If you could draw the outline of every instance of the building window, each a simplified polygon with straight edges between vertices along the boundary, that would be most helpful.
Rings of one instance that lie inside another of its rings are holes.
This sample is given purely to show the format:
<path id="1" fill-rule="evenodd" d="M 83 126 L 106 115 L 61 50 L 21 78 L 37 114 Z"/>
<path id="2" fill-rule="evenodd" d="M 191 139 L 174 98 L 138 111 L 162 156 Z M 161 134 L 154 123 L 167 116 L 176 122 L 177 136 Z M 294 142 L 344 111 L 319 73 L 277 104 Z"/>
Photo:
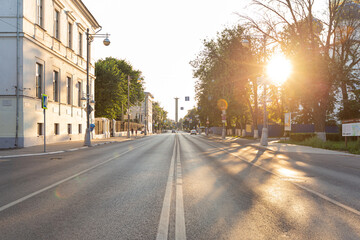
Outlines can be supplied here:
<path id="1" fill-rule="evenodd" d="M 42 136 L 43 134 L 43 123 L 37 123 L 37 134 L 38 136 Z"/>
<path id="2" fill-rule="evenodd" d="M 67 77 L 67 82 L 66 80 L 67 88 L 67 104 L 71 105 L 72 104 L 71 100 L 73 99 L 71 97 L 72 93 L 71 82 L 72 82 L 70 77 Z"/>
<path id="3" fill-rule="evenodd" d="M 79 55 L 82 56 L 83 54 L 83 34 L 81 33 L 79 33 Z"/>
<path id="4" fill-rule="evenodd" d="M 43 0 L 36 0 L 36 24 L 37 24 L 42 27 L 43 27 Z"/>
<path id="5" fill-rule="evenodd" d="M 80 80 L 78 83 L 78 102 L 77 103 L 80 108 L 81 104 L 81 99 L 82 95 L 81 97 L 82 93 L 82 85 Z"/>
<path id="6" fill-rule="evenodd" d="M 79 124 L 78 127 L 79 134 L 82 134 L 82 124 Z"/>
<path id="7" fill-rule="evenodd" d="M 54 18 L 54 37 L 58 39 L 60 38 L 59 32 L 60 26 L 60 12 L 56 10 L 55 9 Z"/>
<path id="8" fill-rule="evenodd" d="M 56 71 L 54 71 L 53 74 L 53 99 L 55 102 L 59 102 L 59 73 Z"/>
<path id="9" fill-rule="evenodd" d="M 71 23 L 68 23 L 68 47 L 71 48 L 72 48 L 72 36 L 73 38 L 72 34 L 72 30 L 73 26 Z"/>
<path id="10" fill-rule="evenodd" d="M 54 126 L 54 133 L 55 135 L 59 135 L 60 134 L 59 123 L 55 123 Z"/>
<path id="11" fill-rule="evenodd" d="M 67 127 L 68 125 L 67 130 L 68 134 L 72 134 L 72 124 L 68 124 Z"/>
<path id="12" fill-rule="evenodd" d="M 37 98 L 41 98 L 42 90 L 43 69 L 43 65 L 38 63 L 36 63 L 36 96 Z"/>

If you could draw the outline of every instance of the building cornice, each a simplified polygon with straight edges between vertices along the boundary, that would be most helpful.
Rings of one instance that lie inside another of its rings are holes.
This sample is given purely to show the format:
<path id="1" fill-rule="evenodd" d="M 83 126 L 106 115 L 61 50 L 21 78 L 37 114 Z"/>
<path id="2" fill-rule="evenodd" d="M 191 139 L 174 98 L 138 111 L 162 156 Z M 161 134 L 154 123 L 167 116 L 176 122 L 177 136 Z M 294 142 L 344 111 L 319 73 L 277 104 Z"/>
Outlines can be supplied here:
<path id="1" fill-rule="evenodd" d="M 53 0 L 53 1 L 60 9 L 64 9 L 66 7 L 58 0 Z"/>
<path id="2" fill-rule="evenodd" d="M 73 2 L 77 8 L 78 8 L 81 13 L 89 22 L 94 30 L 99 29 L 101 27 L 100 25 L 91 13 L 87 8 L 84 3 L 80 0 L 73 0 Z"/>

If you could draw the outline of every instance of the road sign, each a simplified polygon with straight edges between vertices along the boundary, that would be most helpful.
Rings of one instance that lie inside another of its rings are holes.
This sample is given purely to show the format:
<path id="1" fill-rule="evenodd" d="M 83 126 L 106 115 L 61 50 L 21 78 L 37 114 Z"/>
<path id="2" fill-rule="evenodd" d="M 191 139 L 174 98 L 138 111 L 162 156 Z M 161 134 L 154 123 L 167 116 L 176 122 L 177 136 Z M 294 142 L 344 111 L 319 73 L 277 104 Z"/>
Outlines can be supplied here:
<path id="1" fill-rule="evenodd" d="M 291 131 L 291 113 L 285 113 L 285 117 L 284 126 L 285 124 L 284 129 L 286 131 Z"/>
<path id="2" fill-rule="evenodd" d="M 217 105 L 220 110 L 222 110 L 222 111 L 227 109 L 228 105 L 227 101 L 223 99 L 220 99 L 217 101 Z"/>
<path id="3" fill-rule="evenodd" d="M 189 96 L 185 96 L 185 101 L 190 101 L 190 100 Z"/>
<path id="4" fill-rule="evenodd" d="M 48 96 L 44 94 L 42 94 L 42 109 L 49 109 L 47 108 L 48 104 Z"/>
<path id="5" fill-rule="evenodd" d="M 181 107 L 180 110 L 184 110 L 184 107 Z"/>
<path id="6" fill-rule="evenodd" d="M 358 123 L 354 122 L 356 123 L 350 123 L 342 124 L 342 136 L 360 136 L 360 123 L 356 122 Z"/>
<path id="7" fill-rule="evenodd" d="M 89 114 L 93 111 L 93 108 L 89 105 L 88 104 L 87 111 Z"/>

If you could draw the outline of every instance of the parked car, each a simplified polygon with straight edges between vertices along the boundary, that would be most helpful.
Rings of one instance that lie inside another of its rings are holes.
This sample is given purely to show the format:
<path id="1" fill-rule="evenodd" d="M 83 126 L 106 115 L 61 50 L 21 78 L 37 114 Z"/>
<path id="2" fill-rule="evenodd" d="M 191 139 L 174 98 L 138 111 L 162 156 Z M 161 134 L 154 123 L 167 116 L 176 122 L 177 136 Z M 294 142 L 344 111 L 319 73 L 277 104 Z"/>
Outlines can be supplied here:
<path id="1" fill-rule="evenodd" d="M 190 131 L 190 135 L 196 135 L 197 133 L 197 131 L 193 129 L 193 130 Z"/>
<path id="2" fill-rule="evenodd" d="M 176 133 L 176 132 L 173 128 L 172 133 Z"/>

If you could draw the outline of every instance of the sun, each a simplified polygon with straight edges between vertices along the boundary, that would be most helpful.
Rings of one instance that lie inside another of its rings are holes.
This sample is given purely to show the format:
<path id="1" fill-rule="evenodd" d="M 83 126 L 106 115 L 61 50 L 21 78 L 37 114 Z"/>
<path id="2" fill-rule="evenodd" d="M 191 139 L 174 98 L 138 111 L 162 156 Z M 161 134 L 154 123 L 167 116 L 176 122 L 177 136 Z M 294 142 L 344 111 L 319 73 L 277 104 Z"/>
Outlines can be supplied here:
<path id="1" fill-rule="evenodd" d="M 290 61 L 282 55 L 276 55 L 272 57 L 267 66 L 267 74 L 273 84 L 278 85 L 282 85 L 287 79 L 291 73 L 292 71 L 292 66 Z"/>

